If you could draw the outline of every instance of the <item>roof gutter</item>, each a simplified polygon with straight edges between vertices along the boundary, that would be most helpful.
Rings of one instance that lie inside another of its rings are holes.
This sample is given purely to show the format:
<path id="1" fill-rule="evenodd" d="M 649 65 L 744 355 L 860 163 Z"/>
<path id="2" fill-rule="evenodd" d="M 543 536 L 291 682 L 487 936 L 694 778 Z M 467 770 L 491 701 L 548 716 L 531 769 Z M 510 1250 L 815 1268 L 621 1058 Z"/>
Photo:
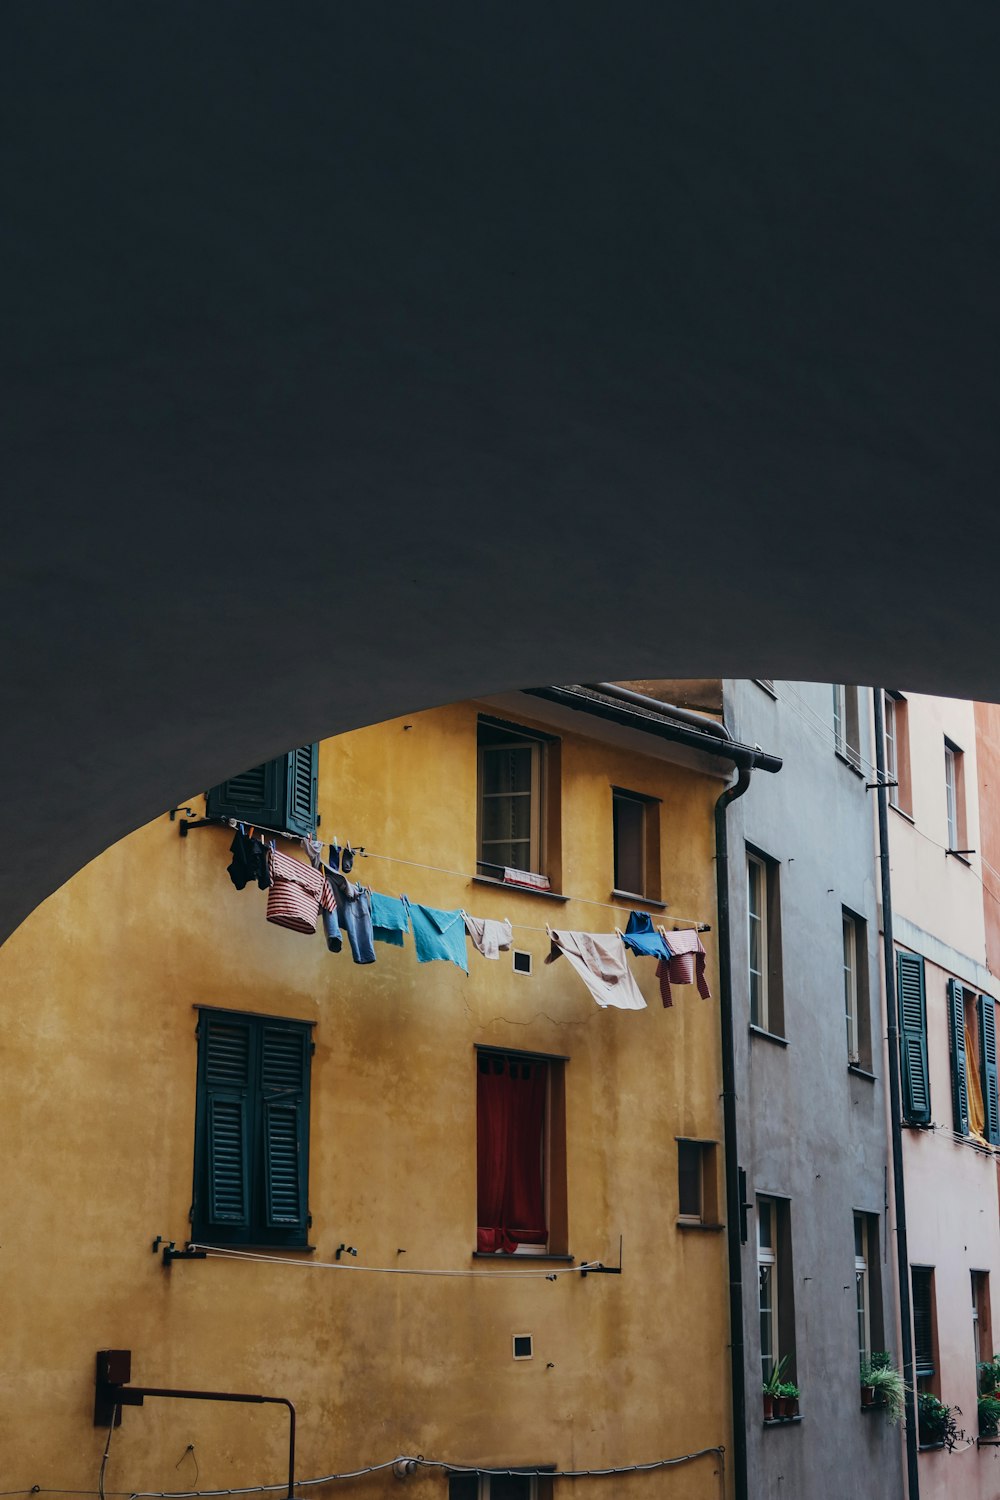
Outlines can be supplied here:
<path id="1" fill-rule="evenodd" d="M 701 728 L 731 742 L 732 735 L 724 723 L 704 713 L 674 705 L 666 705 L 660 700 L 613 683 L 583 684 L 594 692 L 661 713 L 668 706 L 670 716 L 692 726 Z"/>
<path id="2" fill-rule="evenodd" d="M 781 758 L 723 736 L 719 731 L 724 728 L 712 720 L 698 720 L 698 728 L 686 721 L 698 717 L 685 710 L 649 698 L 650 713 L 640 711 L 640 701 L 633 707 L 630 701 L 610 702 L 595 694 L 605 689 L 547 686 L 522 690 L 528 694 L 663 739 L 726 761 L 742 770 L 758 769 L 775 774 L 783 767 Z M 651 716 L 654 706 L 660 718 Z M 635 693 L 634 698 L 639 701 L 643 696 Z"/>

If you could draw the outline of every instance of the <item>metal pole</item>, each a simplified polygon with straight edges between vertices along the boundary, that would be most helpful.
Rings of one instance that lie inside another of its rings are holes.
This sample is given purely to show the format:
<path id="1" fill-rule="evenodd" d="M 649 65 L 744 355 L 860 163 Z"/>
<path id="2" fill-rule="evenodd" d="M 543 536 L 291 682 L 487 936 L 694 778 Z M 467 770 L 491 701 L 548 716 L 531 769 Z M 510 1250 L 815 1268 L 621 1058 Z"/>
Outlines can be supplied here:
<path id="1" fill-rule="evenodd" d="M 885 980 L 891 1140 L 896 1224 L 897 1271 L 899 1294 L 902 1372 L 906 1387 L 905 1410 L 906 1466 L 909 1500 L 919 1500 L 919 1481 L 909 1267 L 906 1225 L 898 1024 L 893 930 L 884 743 L 883 690 L 875 686 L 873 691 L 879 848 Z"/>

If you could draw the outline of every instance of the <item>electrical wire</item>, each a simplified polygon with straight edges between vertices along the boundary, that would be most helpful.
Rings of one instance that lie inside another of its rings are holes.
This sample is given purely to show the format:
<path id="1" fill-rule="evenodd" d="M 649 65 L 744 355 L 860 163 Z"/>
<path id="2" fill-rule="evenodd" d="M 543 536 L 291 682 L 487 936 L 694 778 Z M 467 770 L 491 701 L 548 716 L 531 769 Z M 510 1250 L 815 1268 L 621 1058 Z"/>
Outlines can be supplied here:
<path id="1" fill-rule="evenodd" d="M 101 1500 L 106 1500 L 105 1480 L 106 1470 L 108 1462 L 111 1442 L 119 1409 L 117 1403 L 113 1408 L 98 1477 L 98 1495 Z"/>
<path id="2" fill-rule="evenodd" d="M 549 1271 L 538 1270 L 434 1269 L 371 1266 L 354 1262 L 302 1260 L 249 1251 L 243 1251 L 190 1241 L 190 1248 L 205 1252 L 208 1258 L 235 1259 L 263 1264 L 296 1266 L 301 1269 L 329 1269 L 362 1273 L 453 1278 L 469 1277 L 473 1278 L 538 1279 L 554 1281 L 564 1276 L 594 1271 L 603 1266 L 601 1261 L 586 1261 L 579 1264 Z"/>
<path id="3" fill-rule="evenodd" d="M 515 1469 L 476 1466 L 415 1456 L 401 1456 L 348 1471 L 339 1471 L 311 1478 L 296 1480 L 296 1489 L 355 1479 L 394 1468 L 398 1464 L 408 1464 L 460 1474 L 488 1474 L 492 1476 L 520 1476 L 531 1474 L 554 1479 L 576 1479 L 650 1472 L 684 1465 L 713 1455 L 719 1463 L 720 1493 L 724 1494 L 725 1472 L 725 1448 L 721 1444 L 669 1458 L 596 1468 L 559 1470 L 524 1467 Z M 183 1491 L 97 1491 L 48 1487 L 36 1485 L 18 1490 L 0 1491 L 0 1497 L 40 1494 L 62 1494 L 78 1496 L 99 1496 L 101 1500 L 170 1500 L 216 1500 L 223 1496 L 263 1494 L 286 1490 L 285 1482 L 259 1485 Z"/>

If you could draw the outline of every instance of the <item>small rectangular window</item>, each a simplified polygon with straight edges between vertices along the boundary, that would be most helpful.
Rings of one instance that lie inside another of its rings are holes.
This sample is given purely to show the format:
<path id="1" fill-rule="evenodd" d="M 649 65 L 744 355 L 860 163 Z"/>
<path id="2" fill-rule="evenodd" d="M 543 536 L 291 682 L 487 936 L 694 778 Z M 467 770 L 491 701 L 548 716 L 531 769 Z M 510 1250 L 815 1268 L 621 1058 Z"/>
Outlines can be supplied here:
<path id="1" fill-rule="evenodd" d="M 523 1254 L 566 1253 L 565 1158 L 565 1099 L 563 1059 L 480 1048 L 476 1052 L 477 1082 L 477 1254 Z"/>
<path id="2" fill-rule="evenodd" d="M 767 1381 L 779 1360 L 786 1359 L 786 1379 L 795 1379 L 794 1281 L 792 1272 L 790 1210 L 788 1200 L 765 1196 L 757 1196 L 757 1247 L 759 1294 L 759 1315 L 763 1382 Z"/>
<path id="3" fill-rule="evenodd" d="M 842 912 L 842 957 L 844 1000 L 848 1060 L 851 1065 L 869 1069 L 871 1065 L 871 1034 L 869 1008 L 867 925 L 863 919 L 843 907 Z"/>
<path id="4" fill-rule="evenodd" d="M 542 856 L 542 774 L 543 742 L 525 732 L 509 729 L 481 720 L 478 729 L 479 783 L 479 873 L 502 880 L 506 868 L 541 874 Z"/>
<path id="5" fill-rule="evenodd" d="M 614 891 L 659 901 L 659 800 L 613 786 L 612 791 L 613 854 Z"/>
<path id="6" fill-rule="evenodd" d="M 990 1297 L 990 1280 L 988 1272 L 972 1270 L 970 1274 L 971 1278 L 972 1310 L 974 1351 L 977 1368 L 981 1364 L 990 1362 L 993 1358 L 993 1350 Z"/>
<path id="7" fill-rule="evenodd" d="M 918 1391 L 937 1394 L 937 1335 L 933 1268 L 923 1267 L 911 1267 L 911 1278 L 914 1357 Z"/>
<path id="8" fill-rule="evenodd" d="M 678 1215 L 680 1220 L 714 1225 L 718 1223 L 718 1197 L 716 1175 L 716 1148 L 713 1142 L 678 1139 Z"/>
<path id="9" fill-rule="evenodd" d="M 862 1365 L 868 1362 L 872 1352 L 870 1294 L 869 1275 L 869 1241 L 867 1216 L 861 1213 L 854 1213 L 856 1311 L 857 1315 L 859 1359 Z"/>
<path id="10" fill-rule="evenodd" d="M 886 775 L 889 782 L 888 793 L 889 804 L 910 815 L 912 810 L 908 716 L 908 702 L 902 694 L 887 692 L 884 697 L 885 747 L 885 763 Z"/>
<path id="11" fill-rule="evenodd" d="M 860 718 L 857 686 L 832 683 L 832 697 L 834 744 L 836 752 L 858 769 L 861 763 L 860 744 Z"/>
<path id="12" fill-rule="evenodd" d="M 783 1002 L 781 979 L 781 942 L 778 864 L 759 853 L 747 850 L 748 974 L 751 1025 L 777 1035 L 784 1035 Z"/>
<path id="13" fill-rule="evenodd" d="M 552 1500 L 552 1478 L 545 1474 L 473 1472 L 449 1475 L 448 1500 Z"/>
<path id="14" fill-rule="evenodd" d="M 967 853 L 964 759 L 963 751 L 946 738 L 944 743 L 946 816 L 947 828 L 947 847 L 949 851 Z"/>

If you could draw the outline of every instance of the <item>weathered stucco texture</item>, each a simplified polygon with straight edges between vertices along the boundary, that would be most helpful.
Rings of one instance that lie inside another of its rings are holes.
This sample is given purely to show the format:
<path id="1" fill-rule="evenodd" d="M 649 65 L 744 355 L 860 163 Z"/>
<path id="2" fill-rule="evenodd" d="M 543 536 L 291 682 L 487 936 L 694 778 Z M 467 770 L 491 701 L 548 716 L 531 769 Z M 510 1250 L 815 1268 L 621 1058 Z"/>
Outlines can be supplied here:
<path id="1" fill-rule="evenodd" d="M 725 1235 L 677 1230 L 677 1135 L 721 1141 L 718 1006 L 687 989 L 664 1011 L 650 962 L 632 964 L 650 1004 L 641 1014 L 598 1009 L 565 960 L 545 967 L 546 924 L 606 931 L 626 917 L 584 902 L 608 902 L 612 881 L 611 784 L 662 797 L 662 894 L 674 911 L 715 922 L 712 809 L 721 781 L 670 763 L 651 739 L 649 754 L 562 735 L 562 871 L 569 904 L 470 883 L 476 864 L 476 704 L 396 719 L 320 746 L 320 830 L 367 846 L 357 873 L 377 890 L 514 920 L 516 945 L 534 956 L 530 978 L 470 954 L 470 977 L 444 962 L 418 967 L 413 950 L 379 946 L 374 967 L 265 922 L 265 895 L 252 886 L 238 893 L 227 878 L 229 831 L 205 827 L 183 839 L 165 815 L 112 847 L 39 907 L 0 952 L 4 1005 L 3 1156 L 4 1399 L 0 1403 L 4 1482 L 94 1491 L 105 1433 L 92 1425 L 94 1351 L 107 1346 L 133 1349 L 133 1382 L 262 1391 L 291 1397 L 299 1408 L 299 1476 L 306 1478 L 411 1453 L 479 1464 L 623 1465 L 730 1442 Z M 156 1234 L 184 1242 L 191 1199 L 198 1003 L 314 1021 L 310 1187 L 313 1254 L 291 1255 L 301 1266 L 207 1261 L 164 1266 L 149 1248 Z M 358 1266 L 476 1269 L 476 1041 L 565 1055 L 569 1248 L 576 1257 L 614 1262 L 623 1236 L 624 1275 L 528 1280 L 397 1277 L 308 1268 L 344 1242 L 359 1247 Z M 286 1430 L 281 1410 L 152 1401 L 126 1413 L 111 1447 L 108 1489 L 183 1489 L 210 1488 L 280 1481 Z M 665 1473 L 580 1481 L 581 1495 L 696 1498 L 720 1492 L 713 1459 Z M 334 1488 L 337 1495 L 446 1495 L 444 1477 L 425 1473 L 400 1485 L 390 1472 Z M 534 1360 L 512 1362 L 511 1334 L 534 1334 Z M 712 987 L 717 979 L 715 930 L 707 939 Z"/>

